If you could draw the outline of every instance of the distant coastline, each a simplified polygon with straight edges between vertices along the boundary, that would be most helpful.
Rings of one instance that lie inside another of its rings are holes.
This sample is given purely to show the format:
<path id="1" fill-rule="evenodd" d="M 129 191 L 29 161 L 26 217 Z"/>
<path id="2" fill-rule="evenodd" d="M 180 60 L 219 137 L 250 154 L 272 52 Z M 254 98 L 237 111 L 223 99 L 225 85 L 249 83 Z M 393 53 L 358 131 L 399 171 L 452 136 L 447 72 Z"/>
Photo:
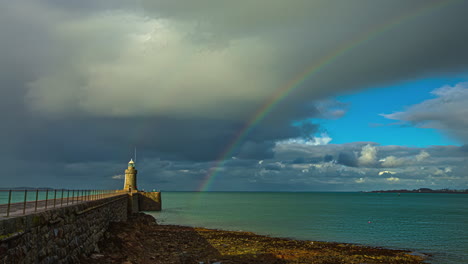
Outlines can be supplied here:
<path id="1" fill-rule="evenodd" d="M 461 190 L 447 189 L 438 189 L 422 188 L 418 188 L 420 189 L 407 190 L 407 189 L 387 190 L 385 190 L 365 191 L 365 193 L 441 193 L 460 194 L 468 194 L 468 189 Z"/>

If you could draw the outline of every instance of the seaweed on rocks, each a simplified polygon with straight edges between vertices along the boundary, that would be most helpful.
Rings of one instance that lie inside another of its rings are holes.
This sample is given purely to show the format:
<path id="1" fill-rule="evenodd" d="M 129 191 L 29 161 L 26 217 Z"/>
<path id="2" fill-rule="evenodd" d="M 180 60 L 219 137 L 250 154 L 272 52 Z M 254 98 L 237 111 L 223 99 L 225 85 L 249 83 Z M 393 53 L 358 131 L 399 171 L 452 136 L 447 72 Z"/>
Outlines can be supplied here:
<path id="1" fill-rule="evenodd" d="M 353 244 L 309 241 L 296 240 L 263 236 L 248 232 L 228 231 L 172 225 L 158 225 L 153 217 L 143 213 L 139 213 L 132 216 L 127 222 L 119 223 L 112 223 L 104 237 L 99 243 L 100 252 L 81 258 L 81 263 L 100 263 L 151 264 L 155 263 L 180 264 L 202 264 L 277 263 L 384 263 L 390 264 L 405 263 L 424 263 L 424 257 L 419 255 L 413 255 L 408 251 L 362 246 Z"/>

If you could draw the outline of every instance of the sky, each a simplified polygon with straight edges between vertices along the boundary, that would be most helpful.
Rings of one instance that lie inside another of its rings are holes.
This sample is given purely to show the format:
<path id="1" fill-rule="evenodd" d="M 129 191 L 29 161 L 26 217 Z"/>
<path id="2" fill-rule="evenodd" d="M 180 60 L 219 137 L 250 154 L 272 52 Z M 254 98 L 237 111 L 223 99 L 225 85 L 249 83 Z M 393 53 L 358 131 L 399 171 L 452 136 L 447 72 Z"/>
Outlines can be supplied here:
<path id="1" fill-rule="evenodd" d="M 138 188 L 172 191 L 355 191 L 390 189 L 440 188 L 468 189 L 468 32 L 467 1 L 459 0 L 313 0 L 240 0 L 236 1 L 102 0 L 64 1 L 50 0 L 18 0 L 0 2 L 0 114 L 2 122 L 0 133 L 0 157 L 3 161 L 2 187 L 29 186 L 33 187 L 114 189 L 123 187 L 123 172 L 137 147 Z"/>

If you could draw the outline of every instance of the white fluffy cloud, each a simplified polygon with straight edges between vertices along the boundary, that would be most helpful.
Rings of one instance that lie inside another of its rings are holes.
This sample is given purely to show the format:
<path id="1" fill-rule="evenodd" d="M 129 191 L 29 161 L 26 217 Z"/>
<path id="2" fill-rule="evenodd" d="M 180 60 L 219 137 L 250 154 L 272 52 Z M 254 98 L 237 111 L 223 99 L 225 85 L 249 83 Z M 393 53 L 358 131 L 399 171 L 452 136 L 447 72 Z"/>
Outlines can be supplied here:
<path id="1" fill-rule="evenodd" d="M 401 180 L 397 177 L 388 177 L 390 178 L 386 178 L 387 181 L 392 182 L 398 182 Z"/>
<path id="2" fill-rule="evenodd" d="M 365 179 L 363 178 L 359 178 L 354 181 L 357 183 L 364 183 L 365 181 Z"/>
<path id="3" fill-rule="evenodd" d="M 459 83 L 454 86 L 445 86 L 431 92 L 435 97 L 434 99 L 430 99 L 409 107 L 407 110 L 390 114 L 382 115 L 386 118 L 408 122 L 422 128 L 431 128 L 440 129 L 454 136 L 455 136 L 463 142 L 468 142 L 468 109 L 467 105 L 468 99 L 468 83 Z"/>
<path id="4" fill-rule="evenodd" d="M 121 174 L 117 175 L 115 175 L 110 178 L 117 180 L 121 180 L 125 178 L 125 176 Z"/>
<path id="5" fill-rule="evenodd" d="M 354 188 L 362 190 L 367 189 L 388 189 L 401 187 L 389 186 L 397 184 L 403 188 L 419 188 L 423 187 L 464 189 L 468 182 L 468 173 L 467 160 L 462 148 L 453 146 L 436 146 L 423 149 L 399 146 L 380 146 L 373 143 L 358 143 L 337 145 L 331 144 L 319 146 L 308 145 L 297 143 L 277 144 L 275 151 L 275 158 L 263 161 L 262 165 L 266 166 L 274 161 L 281 160 L 286 166 L 280 171 L 289 177 L 302 179 L 305 185 L 313 186 L 319 182 L 324 183 L 328 180 L 335 182 L 340 181 Z M 356 153 L 356 163 L 351 162 L 347 164 L 338 162 L 343 153 Z M 269 178 L 263 178 L 266 182 Z"/>
<path id="6" fill-rule="evenodd" d="M 396 172 L 388 171 L 380 171 L 378 174 L 379 176 L 387 174 L 396 174 Z"/>
<path id="7" fill-rule="evenodd" d="M 389 156 L 385 158 L 381 160 L 380 159 L 382 167 L 398 167 L 404 164 L 405 163 L 405 159 L 394 157 L 396 156 Z"/>
<path id="8" fill-rule="evenodd" d="M 377 149 L 376 147 L 369 144 L 368 144 L 363 147 L 362 146 L 361 155 L 358 159 L 359 164 L 363 166 L 371 166 L 377 163 Z"/>
<path id="9" fill-rule="evenodd" d="M 308 139 L 300 138 L 289 139 L 284 141 L 278 142 L 278 144 L 300 144 L 317 146 L 321 145 L 325 145 L 329 144 L 332 140 L 332 139 L 328 134 L 324 133 L 323 132 L 320 136 L 316 136 Z"/>
<path id="10" fill-rule="evenodd" d="M 430 157 L 430 154 L 423 150 L 424 151 L 422 151 L 417 155 L 416 155 L 415 159 L 416 157 L 416 161 L 420 162 Z"/>

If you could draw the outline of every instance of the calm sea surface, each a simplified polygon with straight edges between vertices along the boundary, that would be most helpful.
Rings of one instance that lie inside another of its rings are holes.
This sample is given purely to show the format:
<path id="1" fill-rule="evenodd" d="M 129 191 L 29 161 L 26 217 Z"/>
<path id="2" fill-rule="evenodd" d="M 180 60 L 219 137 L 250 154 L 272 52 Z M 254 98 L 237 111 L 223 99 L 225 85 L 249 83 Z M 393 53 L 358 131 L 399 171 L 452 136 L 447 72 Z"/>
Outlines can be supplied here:
<path id="1" fill-rule="evenodd" d="M 230 230 L 252 231 L 259 234 L 308 240 L 345 242 L 399 249 L 408 249 L 413 251 L 432 254 L 431 263 L 468 263 L 468 194 L 413 194 L 365 193 L 282 193 L 210 192 L 201 193 L 191 192 L 164 192 L 162 196 L 163 200 L 163 211 L 151 214 L 157 218 L 159 223 L 185 225 Z"/>

